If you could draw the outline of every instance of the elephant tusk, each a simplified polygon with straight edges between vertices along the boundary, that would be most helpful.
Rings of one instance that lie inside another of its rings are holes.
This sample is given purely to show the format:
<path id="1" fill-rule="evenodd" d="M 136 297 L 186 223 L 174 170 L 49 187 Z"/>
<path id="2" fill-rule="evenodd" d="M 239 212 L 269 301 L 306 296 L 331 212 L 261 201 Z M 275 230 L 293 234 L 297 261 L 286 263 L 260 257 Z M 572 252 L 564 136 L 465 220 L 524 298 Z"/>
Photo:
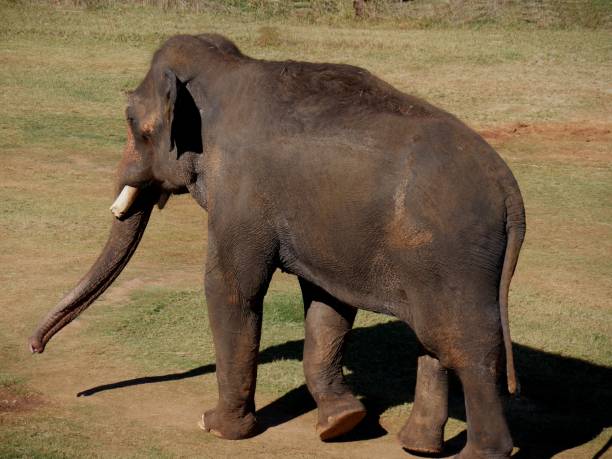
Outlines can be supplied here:
<path id="1" fill-rule="evenodd" d="M 140 189 L 130 186 L 125 185 L 123 189 L 110 208 L 111 211 L 116 218 L 122 218 L 127 212 L 136 199 L 136 198 Z"/>

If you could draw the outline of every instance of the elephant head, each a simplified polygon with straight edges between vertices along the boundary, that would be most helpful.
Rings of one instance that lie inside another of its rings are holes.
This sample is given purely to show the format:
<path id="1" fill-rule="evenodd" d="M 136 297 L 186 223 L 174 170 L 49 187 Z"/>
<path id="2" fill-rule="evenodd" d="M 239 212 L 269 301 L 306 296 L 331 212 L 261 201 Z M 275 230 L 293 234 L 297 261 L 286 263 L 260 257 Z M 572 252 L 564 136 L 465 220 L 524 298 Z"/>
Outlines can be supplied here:
<path id="1" fill-rule="evenodd" d="M 74 319 L 101 295 L 112 283 L 127 264 L 139 244 L 155 203 L 162 209 L 170 195 L 188 192 L 188 184 L 196 178 L 193 169 L 194 157 L 203 153 L 202 131 L 200 111 L 187 86 L 196 78 L 213 80 L 214 72 L 224 61 L 244 57 L 232 42 L 218 35 L 207 34 L 194 37 L 174 37 L 153 58 L 150 69 L 141 84 L 129 94 L 126 112 L 127 130 L 127 141 L 117 172 L 116 190 L 117 196 L 111 208 L 114 217 L 107 243 L 91 268 L 72 290 L 65 295 L 56 307 L 49 312 L 29 340 L 30 351 L 41 354 L 51 337 Z M 185 47 L 193 47 L 190 55 L 198 57 L 185 62 Z"/>

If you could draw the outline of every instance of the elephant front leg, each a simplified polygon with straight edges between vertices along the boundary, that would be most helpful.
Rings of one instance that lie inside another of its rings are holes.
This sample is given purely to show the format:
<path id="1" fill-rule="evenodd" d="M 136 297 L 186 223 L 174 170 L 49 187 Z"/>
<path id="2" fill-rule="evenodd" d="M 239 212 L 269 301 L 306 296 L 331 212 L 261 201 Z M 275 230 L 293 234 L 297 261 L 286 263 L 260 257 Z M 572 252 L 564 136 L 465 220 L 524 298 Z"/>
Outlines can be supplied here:
<path id="1" fill-rule="evenodd" d="M 306 311 L 304 357 L 303 362 L 307 386 L 318 407 L 318 420 L 316 429 L 321 440 L 328 440 L 346 433 L 353 429 L 366 415 L 365 407 L 352 393 L 345 381 L 342 369 L 342 360 L 346 336 L 352 327 L 356 313 L 356 308 L 345 305 L 322 293 L 315 287 L 300 279 Z"/>
<path id="2" fill-rule="evenodd" d="M 414 404 L 408 420 L 398 435 L 399 440 L 402 447 L 411 451 L 430 453 L 438 453 L 442 451 L 443 446 L 444 428 L 448 418 L 448 377 L 447 370 L 440 364 L 439 360 L 428 355 L 421 355 L 418 360 L 418 365 Z"/>
<path id="3" fill-rule="evenodd" d="M 258 431 L 255 415 L 255 407 L 254 396 L 256 384 L 257 362 L 261 331 L 263 296 L 267 287 L 267 280 L 257 287 L 254 293 L 247 296 L 236 277 L 236 272 L 224 272 L 217 266 L 207 273 L 205 284 L 209 319 L 213 334 L 216 356 L 216 371 L 219 394 L 219 400 L 215 409 L 208 411 L 203 415 L 201 427 L 219 437 L 227 439 L 242 439 L 255 435 Z"/>

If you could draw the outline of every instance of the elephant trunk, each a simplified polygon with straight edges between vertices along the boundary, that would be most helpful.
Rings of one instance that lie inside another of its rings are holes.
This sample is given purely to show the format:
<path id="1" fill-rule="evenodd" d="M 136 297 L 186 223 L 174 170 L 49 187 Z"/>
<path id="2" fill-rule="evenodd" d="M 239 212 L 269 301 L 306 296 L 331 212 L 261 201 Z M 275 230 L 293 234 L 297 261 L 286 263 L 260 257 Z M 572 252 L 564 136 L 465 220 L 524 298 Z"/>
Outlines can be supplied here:
<path id="1" fill-rule="evenodd" d="M 114 220 L 106 245 L 96 261 L 87 273 L 70 292 L 66 294 L 56 307 L 49 313 L 29 340 L 30 351 L 34 353 L 42 353 L 50 338 L 74 319 L 92 303 L 110 286 L 126 265 L 137 248 L 148 222 L 153 206 L 159 197 L 157 193 L 150 189 L 145 192 L 141 192 L 131 200 L 129 208 L 122 209 L 125 218 L 118 218 Z"/>

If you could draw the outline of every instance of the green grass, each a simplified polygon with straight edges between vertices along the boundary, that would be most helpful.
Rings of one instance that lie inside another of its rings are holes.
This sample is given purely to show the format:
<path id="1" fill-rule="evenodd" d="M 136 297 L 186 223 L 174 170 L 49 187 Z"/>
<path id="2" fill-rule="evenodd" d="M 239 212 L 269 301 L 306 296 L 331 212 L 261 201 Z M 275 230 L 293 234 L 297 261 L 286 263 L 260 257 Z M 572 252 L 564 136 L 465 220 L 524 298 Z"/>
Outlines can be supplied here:
<path id="1" fill-rule="evenodd" d="M 206 246 L 206 215 L 187 197 L 173 197 L 164 211 L 155 211 L 138 252 L 115 286 L 76 322 L 53 339 L 43 357 L 30 359 L 24 341 L 42 315 L 74 284 L 96 257 L 109 231 L 113 172 L 124 143 L 124 91 L 135 87 L 146 72 L 151 53 L 171 34 L 216 31 L 233 38 L 244 52 L 259 58 L 341 62 L 364 66 L 402 90 L 420 95 L 476 126 L 510 131 L 517 121 L 542 129 L 490 140 L 509 162 L 524 193 L 529 230 L 510 295 L 511 327 L 526 398 L 512 406 L 510 418 L 521 446 L 532 445 L 544 457 L 543 443 L 561 444 L 571 457 L 592 457 L 607 438 L 600 404 L 611 398 L 605 385 L 612 362 L 612 158 L 610 154 L 612 48 L 608 29 L 519 26 L 501 28 L 498 22 L 457 27 L 432 22 L 416 29 L 400 18 L 374 18 L 361 22 L 328 16 L 279 20 L 254 3 L 244 1 L 236 17 L 214 7 L 193 14 L 191 9 L 92 5 L 82 6 L 0 2 L 0 61 L 0 251 L 3 319 L 0 323 L 0 388 L 19 395 L 42 394 L 45 401 L 40 407 L 0 417 L 0 457 L 40 457 L 117 456 L 168 457 L 191 454 L 203 442 L 222 457 L 228 448 L 169 423 L 169 435 L 156 426 L 161 418 L 130 418 L 152 391 L 162 409 L 177 389 L 176 403 L 215 393 L 214 354 L 201 287 L 202 268 Z M 417 348 L 413 336 L 402 326 L 382 316 L 360 312 L 347 354 L 346 371 L 356 392 L 370 400 L 392 429 L 399 428 L 411 406 Z M 266 299 L 258 383 L 258 400 L 272 400 L 297 391 L 304 383 L 301 360 L 303 317 L 301 294 L 294 278 L 277 274 Z M 103 396 L 77 399 L 73 394 L 90 386 L 148 375 L 176 374 L 204 367 L 196 377 L 169 383 L 105 391 Z M 461 401 L 455 386 L 450 436 L 464 429 Z M 282 457 L 295 452 L 278 440 L 279 449 L 268 454 Z M 247 456 L 255 451 L 241 450 L 254 442 L 231 447 Z M 122 408 L 132 395 L 137 400 L 132 410 Z M 296 456 L 316 454 L 310 444 Z"/>
<path id="2" fill-rule="evenodd" d="M 214 351 L 202 293 L 197 291 L 168 291 L 160 289 L 133 292 L 131 299 L 113 314 L 109 316 L 110 322 L 103 327 L 103 332 L 109 336 L 112 341 L 124 346 L 135 359 L 146 364 L 149 369 L 165 370 L 195 366 L 203 362 L 214 362 Z"/>
<path id="3" fill-rule="evenodd" d="M 59 459 L 77 457 L 89 441 L 80 432 L 81 428 L 77 423 L 59 422 L 48 418 L 36 420 L 33 424 L 30 420 L 20 419 L 12 424 L 11 429 L 0 429 L 0 457 L 6 458 Z"/>
<path id="4" fill-rule="evenodd" d="M 11 374 L 0 372 L 0 388 L 11 392 L 18 395 L 25 395 L 28 393 L 24 383 L 25 383 L 25 378 L 21 377 Z"/>
<path id="5" fill-rule="evenodd" d="M 141 366 L 145 371 L 165 372 L 180 369 L 186 370 L 214 363 L 215 357 L 212 336 L 208 323 L 203 291 L 199 290 L 170 290 L 162 288 L 148 288 L 132 292 L 129 302 L 113 307 L 113 314 L 99 314 L 101 325 L 97 328 L 109 345 L 118 346 L 123 354 L 130 357 L 134 365 Z M 264 318 L 261 350 L 281 345 L 289 341 L 303 339 L 303 309 L 301 296 L 297 291 L 273 290 L 267 295 L 264 306 Z M 273 366 L 270 357 L 265 357 L 260 370 L 261 377 L 259 387 L 272 395 L 279 395 L 304 382 L 301 367 L 301 343 L 300 350 L 294 349 L 290 358 L 279 357 Z"/>
<path id="6" fill-rule="evenodd" d="M 100 440 L 100 428 L 106 429 L 105 435 L 117 435 L 113 431 L 114 427 L 99 425 L 95 426 L 84 426 L 78 421 L 58 418 L 47 414 L 39 415 L 35 417 L 28 417 L 21 415 L 12 420 L 10 428 L 0 428 L 0 457 L 8 459 L 63 459 L 84 457 L 95 458 L 128 457 L 116 451 L 116 445 L 105 443 Z M 154 458 L 165 459 L 177 456 L 170 453 L 162 446 L 154 445 L 132 432 L 133 436 L 129 443 L 129 458 Z M 123 426 L 123 431 L 130 431 L 129 427 Z M 85 412 L 80 415 L 89 414 Z"/>

